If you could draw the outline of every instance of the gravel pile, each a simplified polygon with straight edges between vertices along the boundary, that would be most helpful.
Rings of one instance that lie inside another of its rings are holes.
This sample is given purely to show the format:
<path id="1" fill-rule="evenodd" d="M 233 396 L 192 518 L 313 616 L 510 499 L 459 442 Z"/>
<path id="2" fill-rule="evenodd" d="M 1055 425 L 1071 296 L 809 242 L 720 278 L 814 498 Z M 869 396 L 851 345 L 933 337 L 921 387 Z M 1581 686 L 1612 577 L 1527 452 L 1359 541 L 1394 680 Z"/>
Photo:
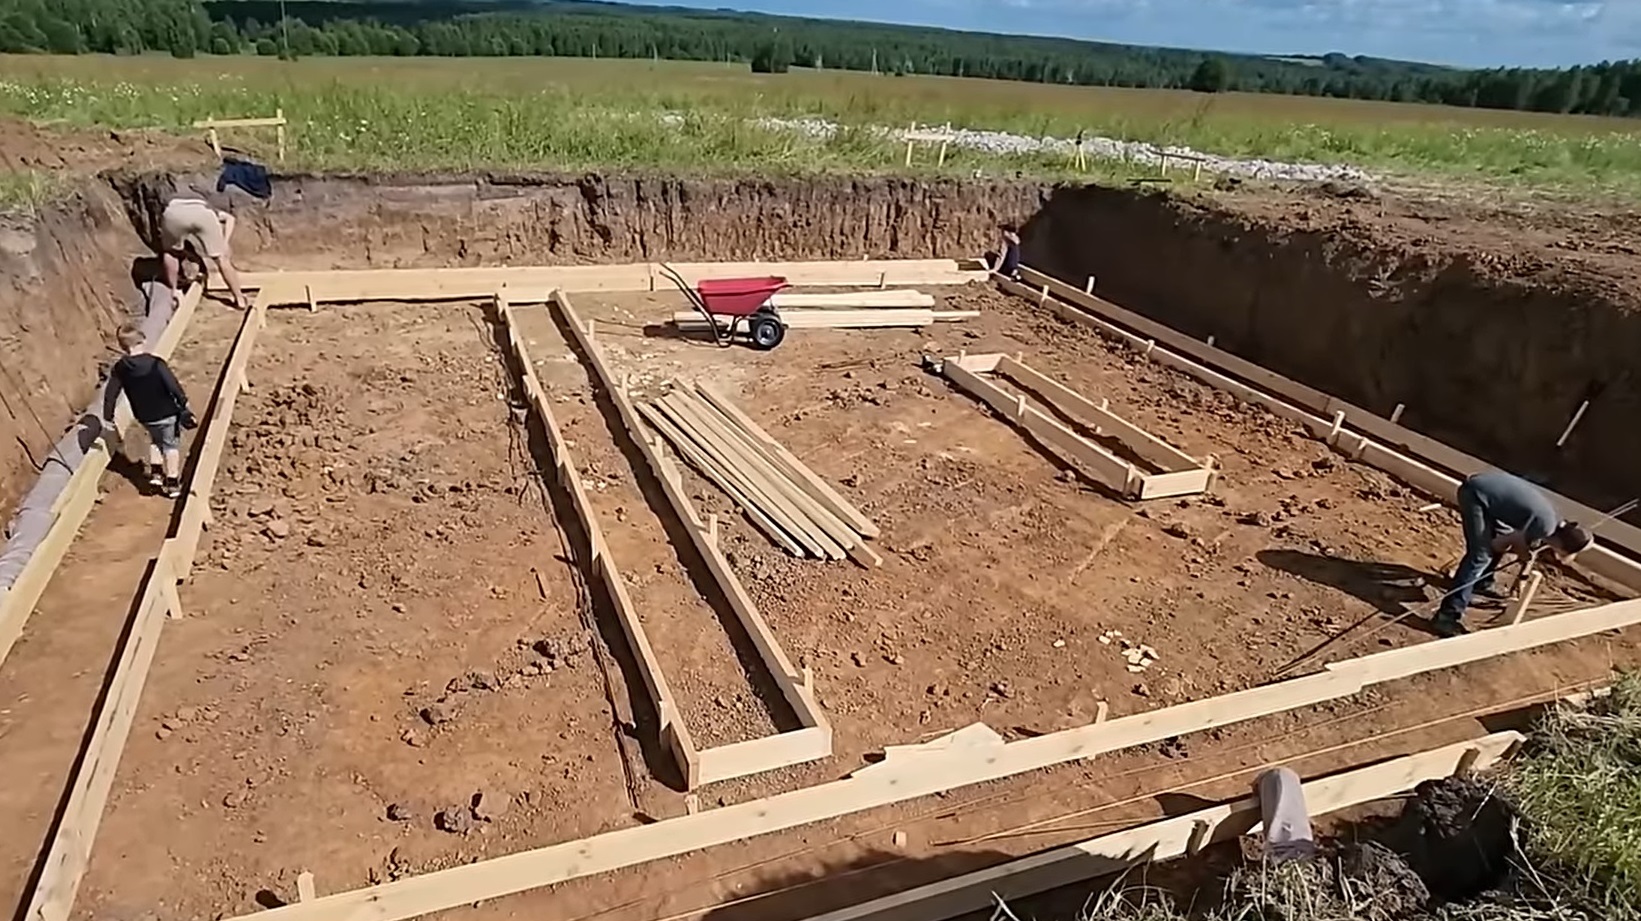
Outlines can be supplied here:
<path id="1" fill-rule="evenodd" d="M 1181 146 L 1163 146 L 1098 136 L 1083 136 L 1083 148 L 1089 156 L 1130 161 L 1160 166 L 1165 155 L 1200 158 L 1204 172 L 1255 179 L 1320 182 L 1329 180 L 1359 183 L 1371 181 L 1373 176 L 1360 168 L 1344 165 L 1289 163 L 1258 158 L 1234 158 L 1205 153 Z M 1044 153 L 1070 156 L 1077 146 L 1074 139 L 1045 137 L 1035 138 L 1005 132 L 960 128 L 880 129 L 874 129 L 883 136 L 895 141 L 949 142 L 953 146 L 1001 155 Z M 791 131 L 818 138 L 828 138 L 839 129 L 835 123 L 814 117 L 794 118 L 763 117 L 754 121 L 758 126 L 773 130 Z M 1176 167 L 1194 168 L 1194 164 L 1174 163 Z"/>

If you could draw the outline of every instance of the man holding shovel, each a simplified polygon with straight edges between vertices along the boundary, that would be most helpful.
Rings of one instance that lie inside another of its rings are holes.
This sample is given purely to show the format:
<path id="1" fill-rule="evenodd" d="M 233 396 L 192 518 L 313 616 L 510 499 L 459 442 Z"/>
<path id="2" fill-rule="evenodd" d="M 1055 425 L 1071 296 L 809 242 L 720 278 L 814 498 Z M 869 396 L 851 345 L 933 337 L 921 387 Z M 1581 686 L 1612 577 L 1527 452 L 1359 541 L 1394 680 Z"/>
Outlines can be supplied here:
<path id="1" fill-rule="evenodd" d="M 1441 636 L 1454 636 L 1469 632 L 1461 620 L 1476 593 L 1498 598 L 1492 579 L 1506 554 L 1527 558 L 1547 547 L 1559 555 L 1571 556 L 1587 548 L 1594 541 L 1591 533 L 1577 523 L 1561 519 L 1546 495 L 1527 480 L 1495 470 L 1469 476 L 1458 488 L 1457 499 L 1467 549 L 1431 626 Z"/>

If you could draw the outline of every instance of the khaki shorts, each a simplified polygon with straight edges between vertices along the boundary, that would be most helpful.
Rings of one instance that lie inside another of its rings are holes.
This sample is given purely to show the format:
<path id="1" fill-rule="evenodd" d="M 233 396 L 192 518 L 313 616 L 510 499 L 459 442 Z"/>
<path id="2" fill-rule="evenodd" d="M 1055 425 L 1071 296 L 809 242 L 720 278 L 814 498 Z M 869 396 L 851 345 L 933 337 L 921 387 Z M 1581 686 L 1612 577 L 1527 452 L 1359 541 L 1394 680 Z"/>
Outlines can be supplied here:
<path id="1" fill-rule="evenodd" d="M 166 207 L 161 220 L 162 244 L 167 252 L 179 251 L 187 240 L 193 240 L 201 255 L 214 259 L 220 259 L 228 255 L 228 243 L 218 214 L 203 201 L 186 199 L 171 201 Z"/>

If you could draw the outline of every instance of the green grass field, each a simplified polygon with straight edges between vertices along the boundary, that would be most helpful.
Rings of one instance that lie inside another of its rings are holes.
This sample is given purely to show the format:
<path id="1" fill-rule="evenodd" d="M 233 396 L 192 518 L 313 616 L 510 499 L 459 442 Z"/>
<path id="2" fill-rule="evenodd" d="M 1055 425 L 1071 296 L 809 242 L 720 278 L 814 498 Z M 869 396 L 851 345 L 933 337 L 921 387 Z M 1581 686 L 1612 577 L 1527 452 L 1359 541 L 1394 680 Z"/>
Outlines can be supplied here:
<path id="1" fill-rule="evenodd" d="M 38 120 L 127 128 L 181 129 L 196 118 L 266 116 L 281 107 L 292 120 L 293 164 L 327 169 L 504 168 L 574 169 L 659 166 L 683 170 L 788 172 L 904 170 L 904 147 L 852 130 L 824 142 L 747 125 L 756 116 L 819 116 L 850 126 L 940 124 L 1070 138 L 1082 130 L 1117 138 L 1183 145 L 1213 153 L 1299 162 L 1350 163 L 1393 177 L 1440 177 L 1514 188 L 1641 196 L 1641 125 L 1628 120 L 1298 97 L 1076 87 L 940 77 L 891 77 L 828 70 L 754 76 L 742 65 L 579 59 L 326 58 L 287 62 L 257 57 L 96 57 L 0 56 L 0 110 Z M 1035 155 L 1003 156 L 953 150 L 944 171 L 1063 175 L 1063 158 Z M 1117 163 L 1093 167 L 1107 177 L 1154 172 Z M 932 172 L 934 152 L 920 152 L 914 171 Z M 683 117 L 679 127 L 657 118 L 664 111 Z"/>

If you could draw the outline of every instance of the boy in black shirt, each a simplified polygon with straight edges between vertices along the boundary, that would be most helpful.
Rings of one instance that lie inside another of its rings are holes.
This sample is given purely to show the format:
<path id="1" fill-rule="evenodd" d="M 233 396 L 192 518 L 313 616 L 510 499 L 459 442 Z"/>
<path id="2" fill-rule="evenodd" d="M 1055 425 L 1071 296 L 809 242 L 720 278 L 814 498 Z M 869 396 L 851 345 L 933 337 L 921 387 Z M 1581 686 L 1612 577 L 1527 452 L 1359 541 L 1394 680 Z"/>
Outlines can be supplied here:
<path id="1" fill-rule="evenodd" d="M 145 335 L 140 329 L 130 328 L 122 331 L 119 338 L 126 355 L 117 361 L 110 372 L 110 384 L 105 397 L 104 418 L 110 421 L 120 392 L 126 393 L 134 417 L 146 428 L 152 442 L 150 453 L 150 484 L 159 488 L 167 498 L 175 499 L 181 495 L 181 429 L 193 427 L 193 415 L 188 406 L 187 397 L 164 359 L 147 352 Z"/>

